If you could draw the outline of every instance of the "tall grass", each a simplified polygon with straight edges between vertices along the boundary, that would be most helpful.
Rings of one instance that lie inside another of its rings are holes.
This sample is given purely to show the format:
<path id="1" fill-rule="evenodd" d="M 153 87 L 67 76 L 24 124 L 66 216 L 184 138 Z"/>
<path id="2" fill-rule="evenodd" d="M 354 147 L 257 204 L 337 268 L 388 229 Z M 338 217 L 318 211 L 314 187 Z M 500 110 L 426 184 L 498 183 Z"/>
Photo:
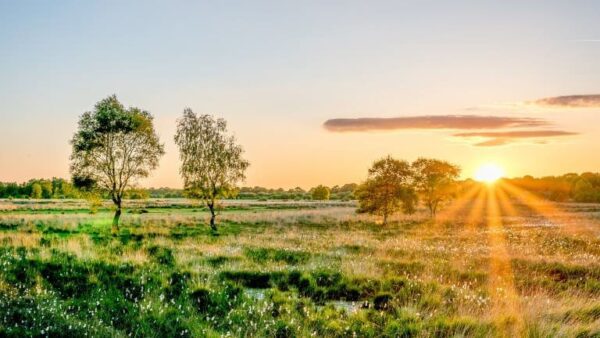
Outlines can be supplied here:
<path id="1" fill-rule="evenodd" d="M 373 337 L 474 337 L 507 336 L 514 332 L 531 337 L 564 336 L 592 336 L 600 334 L 600 239 L 569 232 L 558 226 L 550 226 L 528 213 L 504 218 L 502 232 L 520 312 L 513 314 L 504 313 L 498 307 L 508 295 L 501 290 L 492 290 L 490 234 L 484 220 L 470 221 L 459 215 L 449 220 L 431 222 L 419 215 L 411 217 L 398 216 L 385 229 L 373 218 L 355 214 L 352 206 L 309 204 L 276 210 L 249 203 L 221 213 L 221 232 L 217 237 L 207 229 L 207 214 L 169 206 L 148 209 L 148 213 L 129 213 L 124 216 L 122 233 L 111 237 L 108 214 L 58 213 L 40 213 L 23 210 L 0 215 L 0 336 L 184 336 Z M 593 217 L 580 219 L 598 227 Z"/>

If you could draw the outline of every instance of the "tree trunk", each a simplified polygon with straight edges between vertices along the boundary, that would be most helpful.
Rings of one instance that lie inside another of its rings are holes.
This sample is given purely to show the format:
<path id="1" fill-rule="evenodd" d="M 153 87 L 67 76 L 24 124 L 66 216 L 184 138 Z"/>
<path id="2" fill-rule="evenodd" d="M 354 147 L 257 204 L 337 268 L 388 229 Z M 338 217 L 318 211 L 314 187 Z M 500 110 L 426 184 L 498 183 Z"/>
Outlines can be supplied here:
<path id="1" fill-rule="evenodd" d="M 216 217 L 213 203 L 208 204 L 208 205 L 211 215 L 210 224 L 211 230 L 215 232 L 217 231 L 217 227 L 215 221 Z"/>
<path id="2" fill-rule="evenodd" d="M 386 211 L 383 215 L 383 226 L 386 226 L 387 224 L 388 215 Z"/>
<path id="3" fill-rule="evenodd" d="M 114 235 L 118 234 L 119 230 L 119 222 L 122 211 L 121 204 L 117 204 L 117 208 L 114 216 L 111 231 L 111 233 Z"/>

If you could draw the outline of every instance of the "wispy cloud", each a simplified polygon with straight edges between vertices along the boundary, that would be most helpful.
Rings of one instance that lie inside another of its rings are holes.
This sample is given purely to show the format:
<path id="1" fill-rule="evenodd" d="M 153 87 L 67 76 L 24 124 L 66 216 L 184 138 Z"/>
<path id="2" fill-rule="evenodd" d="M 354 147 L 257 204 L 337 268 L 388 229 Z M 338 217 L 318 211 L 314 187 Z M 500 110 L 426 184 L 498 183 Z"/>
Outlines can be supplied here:
<path id="1" fill-rule="evenodd" d="M 600 39 L 576 39 L 574 40 L 571 41 L 578 42 L 600 42 Z"/>
<path id="2" fill-rule="evenodd" d="M 494 138 L 496 139 L 492 139 L 477 143 L 474 144 L 474 146 L 483 147 L 487 147 L 500 146 L 508 144 L 512 142 L 510 139 L 502 138 Z"/>
<path id="3" fill-rule="evenodd" d="M 533 101 L 532 103 L 539 106 L 556 107 L 583 108 L 600 108 L 600 94 L 592 94 L 590 95 L 576 95 L 560 96 L 544 98 Z"/>
<path id="4" fill-rule="evenodd" d="M 467 132 L 454 134 L 455 137 L 470 138 L 485 138 L 486 140 L 473 144 L 476 146 L 487 147 L 504 145 L 518 141 L 531 139 L 535 139 L 536 143 L 541 144 L 545 143 L 544 139 L 558 137 L 579 135 L 578 133 L 559 130 L 527 130 L 523 131 L 510 131 L 488 132 Z"/>
<path id="5" fill-rule="evenodd" d="M 550 123 L 542 119 L 536 118 L 528 118 L 493 116 L 460 115 L 434 115 L 430 116 L 415 116 L 388 118 L 364 118 L 342 119 L 333 119 L 327 120 L 324 124 L 325 129 L 334 132 L 351 132 L 382 131 L 411 129 L 448 129 L 461 130 L 484 129 L 514 128 L 548 126 Z"/>
<path id="6" fill-rule="evenodd" d="M 577 133 L 565 131 L 557 130 L 528 130 L 524 131 L 510 131 L 488 132 L 472 132 L 460 133 L 454 134 L 454 136 L 461 137 L 495 137 L 518 138 L 528 138 L 545 137 L 568 136 L 573 135 L 577 135 Z"/>

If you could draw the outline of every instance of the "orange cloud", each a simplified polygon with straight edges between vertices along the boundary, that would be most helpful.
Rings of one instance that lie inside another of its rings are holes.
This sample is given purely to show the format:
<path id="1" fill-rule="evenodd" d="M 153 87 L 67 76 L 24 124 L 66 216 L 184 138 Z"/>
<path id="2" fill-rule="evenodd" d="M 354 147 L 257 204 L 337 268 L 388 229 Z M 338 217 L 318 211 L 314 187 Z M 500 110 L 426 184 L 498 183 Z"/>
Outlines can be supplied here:
<path id="1" fill-rule="evenodd" d="M 547 137 L 566 136 L 573 135 L 577 135 L 578 133 L 564 131 L 558 130 L 529 130 L 525 131 L 511 131 L 489 132 L 474 132 L 462 133 L 454 134 L 454 136 L 461 137 L 495 137 L 518 138 L 526 138 Z"/>
<path id="2" fill-rule="evenodd" d="M 591 95 L 576 95 L 562 96 L 550 97 L 537 100 L 532 103 L 542 106 L 557 107 L 582 108 L 600 108 L 600 94 L 595 94 Z"/>
<path id="3" fill-rule="evenodd" d="M 523 139 L 534 139 L 554 137 L 569 136 L 578 135 L 578 133 L 558 130 L 529 130 L 525 131 L 511 131 L 489 132 L 471 132 L 454 134 L 453 136 L 467 138 L 475 137 L 480 138 L 489 138 L 487 140 L 474 144 L 476 146 L 487 147 L 505 145 Z M 534 143 L 543 144 L 546 142 L 542 140 L 538 140 Z"/>
<path id="4" fill-rule="evenodd" d="M 324 128 L 332 132 L 354 132 L 412 129 L 455 129 L 459 130 L 512 128 L 546 126 L 550 124 L 543 119 L 493 116 L 461 115 L 440 115 L 438 116 L 414 116 L 390 118 L 364 118 L 342 119 L 333 119 L 327 120 L 324 124 Z"/>
<path id="5" fill-rule="evenodd" d="M 499 146 L 511 143 L 511 141 L 510 139 L 502 138 L 494 138 L 496 139 L 492 139 L 474 144 L 476 146 L 482 147 L 486 147 Z"/>

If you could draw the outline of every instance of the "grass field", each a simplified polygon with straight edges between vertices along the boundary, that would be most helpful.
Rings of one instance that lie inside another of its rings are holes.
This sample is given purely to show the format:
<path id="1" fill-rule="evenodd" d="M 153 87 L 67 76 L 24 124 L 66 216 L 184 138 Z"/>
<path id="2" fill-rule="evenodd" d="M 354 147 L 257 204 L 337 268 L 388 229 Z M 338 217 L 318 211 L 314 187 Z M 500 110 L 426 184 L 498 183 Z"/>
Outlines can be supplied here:
<path id="1" fill-rule="evenodd" d="M 82 201 L 0 201 L 0 336 L 98 336 L 102 337 L 139 336 L 170 337 L 174 336 L 377 337 L 445 337 L 530 336 L 600 337 L 600 205 L 522 203 L 490 194 L 486 197 L 459 200 L 432 223 L 422 213 L 410 217 L 398 216 L 384 228 L 373 217 L 355 214 L 354 202 L 288 202 L 230 201 L 219 217 L 220 234 L 214 237 L 208 229 L 208 213 L 184 200 L 142 201 L 130 202 L 119 236 L 110 236 L 111 209 L 108 203 L 92 216 Z"/>

